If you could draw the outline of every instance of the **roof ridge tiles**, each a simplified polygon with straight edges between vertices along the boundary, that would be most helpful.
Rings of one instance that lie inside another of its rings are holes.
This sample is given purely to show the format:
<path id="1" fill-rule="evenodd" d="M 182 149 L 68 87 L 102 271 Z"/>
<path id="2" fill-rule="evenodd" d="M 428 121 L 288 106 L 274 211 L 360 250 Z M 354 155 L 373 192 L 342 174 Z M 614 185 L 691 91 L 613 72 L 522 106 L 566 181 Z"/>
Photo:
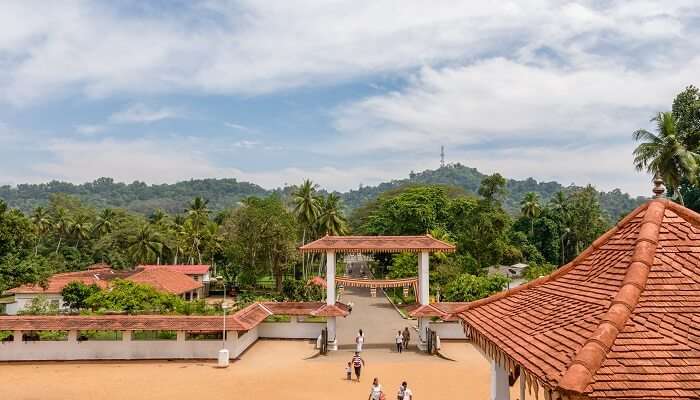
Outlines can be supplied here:
<path id="1" fill-rule="evenodd" d="M 559 388 L 565 391 L 584 393 L 593 380 L 594 376 L 605 360 L 618 335 L 624 328 L 638 302 L 647 280 L 654 259 L 658 241 L 660 227 L 663 221 L 665 210 L 669 202 L 663 199 L 658 199 L 648 202 L 645 214 L 642 220 L 631 259 L 620 288 L 616 294 L 609 308 L 596 329 L 579 350 L 568 369 L 564 373 L 558 384 Z M 638 215 L 641 210 L 637 209 L 616 225 L 618 229 L 630 220 Z M 600 239 L 606 238 L 607 234 L 596 240 L 599 245 L 603 243 Z"/>

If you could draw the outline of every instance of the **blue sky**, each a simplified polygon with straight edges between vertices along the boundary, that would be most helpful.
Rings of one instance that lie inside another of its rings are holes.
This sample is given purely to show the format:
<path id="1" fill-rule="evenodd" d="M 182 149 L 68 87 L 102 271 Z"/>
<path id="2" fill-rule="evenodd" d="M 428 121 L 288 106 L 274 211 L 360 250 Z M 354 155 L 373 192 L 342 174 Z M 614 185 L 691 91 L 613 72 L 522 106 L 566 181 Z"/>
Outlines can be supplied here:
<path id="1" fill-rule="evenodd" d="M 633 194 L 649 194 L 649 177 L 631 168 L 632 131 L 647 127 L 654 112 L 668 109 L 674 95 L 689 84 L 700 85 L 700 7 L 696 1 L 578 2 L 532 1 L 502 2 L 351 1 L 345 0 L 272 2 L 249 1 L 61 2 L 8 1 L 0 3 L 0 185 L 59 179 L 79 183 L 107 175 L 121 181 L 172 182 L 189 178 L 234 177 L 270 188 L 299 182 L 307 177 L 330 189 L 342 190 L 407 176 L 410 171 L 438 167 L 440 145 L 446 145 L 447 160 L 512 177 L 595 185 L 601 189 L 620 188 Z"/>

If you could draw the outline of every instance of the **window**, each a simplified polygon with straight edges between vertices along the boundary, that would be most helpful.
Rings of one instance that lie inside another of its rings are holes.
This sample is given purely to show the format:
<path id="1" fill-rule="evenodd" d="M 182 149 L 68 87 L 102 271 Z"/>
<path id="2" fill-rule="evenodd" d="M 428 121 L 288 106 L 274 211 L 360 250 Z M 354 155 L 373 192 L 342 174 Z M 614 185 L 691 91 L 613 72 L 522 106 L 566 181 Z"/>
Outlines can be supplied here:
<path id="1" fill-rule="evenodd" d="M 120 331 L 96 330 L 88 330 L 84 331 L 79 331 L 77 339 L 79 342 L 86 341 L 121 341 L 123 337 L 123 333 Z"/>
<path id="2" fill-rule="evenodd" d="M 217 332 L 186 332 L 186 340 L 223 340 L 223 334 L 222 330 Z"/>
<path id="3" fill-rule="evenodd" d="M 139 340 L 147 341 L 152 340 L 177 340 L 177 335 L 176 331 L 132 331 L 132 340 L 138 341 Z"/>
<path id="4" fill-rule="evenodd" d="M 68 341 L 68 331 L 56 330 L 44 330 L 42 331 L 28 331 L 24 332 L 22 336 L 22 340 L 26 342 L 41 341 Z"/>
<path id="5" fill-rule="evenodd" d="M 4 343 L 11 342 L 14 340 L 14 335 L 12 331 L 0 331 L 0 343 Z"/>

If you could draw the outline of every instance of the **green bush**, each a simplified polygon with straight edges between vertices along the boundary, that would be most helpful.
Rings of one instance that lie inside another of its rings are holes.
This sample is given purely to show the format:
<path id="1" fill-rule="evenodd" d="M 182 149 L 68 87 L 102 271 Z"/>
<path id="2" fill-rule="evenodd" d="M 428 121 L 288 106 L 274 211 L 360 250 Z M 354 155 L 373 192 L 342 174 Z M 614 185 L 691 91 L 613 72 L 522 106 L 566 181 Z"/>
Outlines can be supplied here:
<path id="1" fill-rule="evenodd" d="M 503 275 L 499 274 L 487 277 L 468 274 L 462 274 L 456 279 L 446 285 L 444 293 L 444 301 L 468 302 L 487 297 L 503 290 L 509 281 L 509 279 Z"/>
<path id="2" fill-rule="evenodd" d="M 525 268 L 523 275 L 524 279 L 529 282 L 530 281 L 538 278 L 544 276 L 551 274 L 556 268 L 554 265 L 545 263 L 546 264 L 536 264 L 532 263 Z"/>

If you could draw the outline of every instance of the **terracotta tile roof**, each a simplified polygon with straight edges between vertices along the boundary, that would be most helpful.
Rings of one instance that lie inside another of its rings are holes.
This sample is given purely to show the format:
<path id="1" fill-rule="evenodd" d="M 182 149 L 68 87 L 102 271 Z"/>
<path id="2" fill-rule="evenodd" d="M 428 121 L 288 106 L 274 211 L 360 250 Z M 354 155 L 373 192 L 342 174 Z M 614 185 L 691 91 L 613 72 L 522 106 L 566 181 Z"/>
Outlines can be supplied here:
<path id="1" fill-rule="evenodd" d="M 223 316 L 144 315 L 111 315 L 89 316 L 62 316 L 0 316 L 0 330 L 124 330 L 128 331 L 139 330 L 176 330 L 199 331 L 216 331 L 223 328 Z M 227 317 L 226 324 L 228 330 L 235 331 L 243 331 L 253 329 L 271 315 L 299 315 L 340 316 L 347 315 L 347 309 L 345 305 L 339 303 L 334 306 L 328 306 L 324 303 L 318 302 L 301 302 L 297 303 L 288 302 L 284 303 L 254 303 L 241 310 Z"/>
<path id="2" fill-rule="evenodd" d="M 462 302 L 439 302 L 426 305 L 415 304 L 411 306 L 407 309 L 410 316 L 415 318 L 420 317 L 438 317 L 445 321 L 455 321 L 460 319 L 455 315 L 467 308 L 470 303 Z"/>
<path id="3" fill-rule="evenodd" d="M 37 284 L 29 284 L 20 286 L 6 291 L 6 293 L 15 294 L 60 294 L 62 290 L 68 283 L 76 281 L 86 284 L 96 284 L 102 288 L 107 287 L 108 281 L 121 275 L 115 273 L 110 267 L 102 267 L 100 268 L 92 268 L 88 270 L 55 274 L 49 278 L 45 289 Z"/>
<path id="4" fill-rule="evenodd" d="M 173 270 L 160 268 L 154 268 L 152 269 L 145 269 L 126 278 L 128 280 L 138 283 L 147 284 L 153 287 L 157 290 L 178 295 L 195 290 L 202 287 L 202 283 L 196 281 L 190 277 L 182 273 Z"/>
<path id="5" fill-rule="evenodd" d="M 455 246 L 436 239 L 429 235 L 414 236 L 327 236 L 307 244 L 298 248 L 302 252 L 321 252 L 332 251 L 362 253 L 387 252 L 417 252 L 428 251 L 455 252 Z"/>
<path id="6" fill-rule="evenodd" d="M 349 313 L 346 305 L 340 303 L 330 306 L 323 302 L 304 302 L 300 303 L 296 302 L 265 302 L 261 304 L 275 314 L 282 315 L 302 315 L 325 316 L 347 316 Z"/>
<path id="7" fill-rule="evenodd" d="M 460 315 L 469 336 L 497 360 L 505 361 L 510 366 L 521 365 L 529 379 L 533 378 L 554 394 L 620 399 L 651 398 L 697 399 L 700 395 L 700 215 L 666 199 L 655 199 L 639 207 L 596 241 L 572 262 L 547 276 L 510 290 L 470 304 Z"/>
<path id="8" fill-rule="evenodd" d="M 151 269 L 160 268 L 173 270 L 187 275 L 204 275 L 209 272 L 211 266 L 207 265 L 141 265 L 136 268 Z"/>

